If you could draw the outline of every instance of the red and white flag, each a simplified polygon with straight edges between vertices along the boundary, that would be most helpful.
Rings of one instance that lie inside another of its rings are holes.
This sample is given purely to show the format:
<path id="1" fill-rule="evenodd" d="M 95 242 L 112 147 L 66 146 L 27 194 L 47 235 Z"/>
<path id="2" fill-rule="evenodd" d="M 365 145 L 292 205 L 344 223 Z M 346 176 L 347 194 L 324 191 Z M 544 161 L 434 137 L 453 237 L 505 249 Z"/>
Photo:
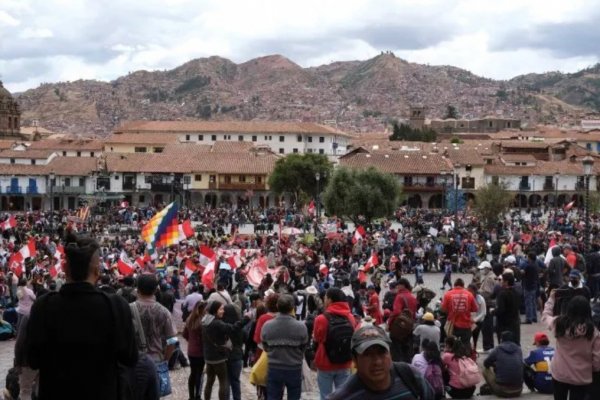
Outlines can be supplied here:
<path id="1" fill-rule="evenodd" d="M 17 227 L 17 222 L 15 217 L 12 214 L 8 219 L 3 222 L 2 223 L 0 226 L 2 230 L 2 231 Z"/>
<path id="2" fill-rule="evenodd" d="M 242 261 L 240 256 L 237 254 L 235 254 L 227 258 L 227 263 L 231 266 L 232 270 L 234 270 L 238 268 L 242 265 Z"/>
<path id="3" fill-rule="evenodd" d="M 379 262 L 377 254 L 374 252 L 372 252 L 371 256 L 370 256 L 365 265 L 365 271 L 367 272 L 379 264 Z"/>
<path id="4" fill-rule="evenodd" d="M 189 278 L 193 273 L 197 271 L 198 268 L 192 260 L 188 258 L 185 263 L 185 267 L 184 272 L 185 276 L 189 279 Z"/>
<path id="5" fill-rule="evenodd" d="M 569 203 L 564 206 L 564 210 L 567 211 L 571 210 L 573 207 L 575 203 L 575 201 L 573 201 Z"/>
<path id="6" fill-rule="evenodd" d="M 117 262 L 117 267 L 120 274 L 124 276 L 128 276 L 133 274 L 135 270 L 134 266 L 132 264 L 126 254 L 125 251 L 122 251 Z"/>
<path id="7" fill-rule="evenodd" d="M 212 261 L 205 266 L 204 265 L 204 270 L 202 274 L 202 283 L 204 287 L 210 290 L 214 287 L 215 271 L 215 263 L 216 262 Z"/>
<path id="8" fill-rule="evenodd" d="M 315 205 L 314 200 L 311 200 L 311 201 L 308 206 L 308 214 L 312 216 L 316 215 L 315 214 Z"/>
<path id="9" fill-rule="evenodd" d="M 355 231 L 352 239 L 352 243 L 354 244 L 358 242 L 360 240 L 364 240 L 366 233 L 365 229 L 361 226 L 358 226 Z"/>
<path id="10" fill-rule="evenodd" d="M 200 248 L 200 255 L 199 264 L 205 267 L 210 263 L 215 261 L 216 259 L 216 255 L 214 251 L 209 247 L 205 245 L 201 245 Z"/>
<path id="11" fill-rule="evenodd" d="M 49 268 L 49 272 L 52 277 L 54 278 L 64 269 L 62 268 L 64 261 L 65 263 L 64 256 L 64 247 L 60 244 L 56 246 L 56 249 L 54 253 L 54 258 L 57 260 L 55 264 Z"/>
<path id="12" fill-rule="evenodd" d="M 16 253 L 11 256 L 9 260 L 9 268 L 19 277 L 21 277 L 24 271 L 23 262 L 28 258 L 32 258 L 36 256 L 36 251 L 35 240 L 32 238 L 30 238 L 29 242 L 24 246 Z"/>
<path id="13" fill-rule="evenodd" d="M 179 237 L 179 241 L 185 240 L 190 237 L 194 235 L 194 233 L 195 233 L 189 220 L 185 220 L 183 223 L 178 225 Z"/>

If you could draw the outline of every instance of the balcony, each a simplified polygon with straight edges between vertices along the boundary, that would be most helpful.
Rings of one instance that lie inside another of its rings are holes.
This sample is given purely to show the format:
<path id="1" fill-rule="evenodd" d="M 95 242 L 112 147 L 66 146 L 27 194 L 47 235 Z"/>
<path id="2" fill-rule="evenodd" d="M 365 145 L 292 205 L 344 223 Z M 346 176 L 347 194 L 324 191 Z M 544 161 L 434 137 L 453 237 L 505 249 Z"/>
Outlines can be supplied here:
<path id="1" fill-rule="evenodd" d="M 127 182 L 125 181 L 124 180 L 122 189 L 125 191 L 132 191 L 136 190 L 136 183 L 134 182 Z"/>
<path id="2" fill-rule="evenodd" d="M 6 186 L 5 189 L 5 193 L 8 194 L 22 194 L 22 187 L 20 186 Z"/>
<path id="3" fill-rule="evenodd" d="M 152 182 L 151 185 L 150 190 L 153 192 L 166 192 L 177 191 L 181 189 L 181 185 L 177 182 L 171 183 L 156 183 Z"/>
<path id="4" fill-rule="evenodd" d="M 583 181 L 578 181 L 575 186 L 575 190 L 585 190 L 585 182 Z"/>
<path id="5" fill-rule="evenodd" d="M 62 185 L 60 186 L 54 186 L 52 189 L 53 193 L 58 194 L 85 194 L 86 190 L 85 186 L 68 186 Z"/>
<path id="6" fill-rule="evenodd" d="M 435 184 L 413 183 L 404 183 L 402 186 L 402 190 L 405 192 L 440 192 L 444 191 L 444 184 Z"/>
<path id="7" fill-rule="evenodd" d="M 550 191 L 555 190 L 555 185 L 552 183 L 544 183 L 543 188 L 543 190 L 548 191 Z"/>
<path id="8" fill-rule="evenodd" d="M 531 190 L 531 186 L 530 184 L 520 183 L 519 186 L 519 191 L 527 191 Z"/>
<path id="9" fill-rule="evenodd" d="M 220 190 L 239 190 L 243 191 L 248 190 L 266 190 L 266 183 L 251 183 L 235 182 L 227 183 L 221 182 L 218 186 Z"/>
<path id="10" fill-rule="evenodd" d="M 29 194 L 39 194 L 37 186 L 27 186 L 26 189 L 26 193 Z"/>

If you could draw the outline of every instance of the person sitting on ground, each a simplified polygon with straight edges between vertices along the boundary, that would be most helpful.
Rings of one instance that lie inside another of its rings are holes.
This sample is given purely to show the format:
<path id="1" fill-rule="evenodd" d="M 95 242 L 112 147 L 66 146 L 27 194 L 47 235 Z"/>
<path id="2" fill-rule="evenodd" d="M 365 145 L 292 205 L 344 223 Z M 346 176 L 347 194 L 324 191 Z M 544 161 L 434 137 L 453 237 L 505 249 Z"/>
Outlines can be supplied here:
<path id="1" fill-rule="evenodd" d="M 521 349 L 514 341 L 512 332 L 508 331 L 504 331 L 501 335 L 501 343 L 495 348 L 490 353 L 484 362 L 483 376 L 489 388 L 494 395 L 501 397 L 517 397 L 521 395 L 523 384 L 523 372 L 522 353 Z M 483 394 L 484 388 L 481 388 Z"/>
<path id="2" fill-rule="evenodd" d="M 423 346 L 424 341 L 427 340 L 433 342 L 439 346 L 440 341 L 440 337 L 441 331 L 439 326 L 439 322 L 436 321 L 434 315 L 430 312 L 426 312 L 422 318 L 422 324 L 417 325 L 414 329 L 413 332 L 414 337 L 420 338 L 420 346 Z"/>
<path id="3" fill-rule="evenodd" d="M 446 377 L 447 391 L 448 395 L 454 399 L 468 399 L 472 397 L 476 388 L 476 384 L 466 384 L 460 377 L 468 371 L 463 370 L 463 365 L 470 360 L 474 363 L 470 356 L 470 351 L 468 345 L 463 344 L 459 338 L 452 336 L 448 336 L 445 342 L 445 349 L 442 355 L 442 362 L 447 373 Z M 461 362 L 462 359 L 466 362 Z"/>
<path id="4" fill-rule="evenodd" d="M 545 394 L 553 394 L 552 374 L 550 372 L 550 364 L 555 352 L 554 348 L 549 346 L 550 341 L 547 335 L 542 332 L 537 332 L 534 336 L 534 340 L 533 344 L 537 349 L 532 350 L 529 355 L 524 361 L 525 366 L 524 371 L 524 382 L 530 390 Z"/>
<path id="5" fill-rule="evenodd" d="M 357 372 L 348 379 L 346 383 L 329 396 L 327 400 L 345 400 L 350 398 L 375 400 L 394 399 L 411 399 L 434 400 L 435 396 L 431 387 L 420 373 L 413 367 L 403 362 L 397 363 L 392 362 L 390 351 L 391 342 L 384 330 L 376 326 L 367 326 L 357 330 L 353 335 L 351 344 L 352 355 Z"/>

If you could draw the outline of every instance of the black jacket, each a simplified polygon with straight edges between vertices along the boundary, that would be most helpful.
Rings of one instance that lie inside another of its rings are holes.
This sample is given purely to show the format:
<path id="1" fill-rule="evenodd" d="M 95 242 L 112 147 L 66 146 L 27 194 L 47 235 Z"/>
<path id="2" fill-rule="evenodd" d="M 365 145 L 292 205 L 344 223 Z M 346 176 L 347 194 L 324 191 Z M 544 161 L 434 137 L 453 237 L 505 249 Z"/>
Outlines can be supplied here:
<path id="1" fill-rule="evenodd" d="M 513 286 L 508 288 L 501 288 L 496 298 L 496 308 L 497 326 L 509 326 L 520 321 L 520 314 L 521 296 Z"/>
<path id="2" fill-rule="evenodd" d="M 39 400 L 69 399 L 112 400 L 117 398 L 117 362 L 132 367 L 137 362 L 138 354 L 134 336 L 131 313 L 128 305 L 120 296 L 104 294 L 87 282 L 65 283 L 58 293 L 51 292 L 37 299 L 32 308 L 27 327 L 26 348 L 28 365 L 34 369 L 39 369 Z"/>
<path id="3" fill-rule="evenodd" d="M 242 321 L 240 321 L 235 324 L 228 324 L 210 314 L 206 314 L 203 318 L 202 323 L 202 334 L 204 357 L 206 363 L 211 364 L 216 364 L 222 362 L 227 361 L 231 355 L 231 351 L 223 347 L 235 332 L 241 330 L 242 325 Z"/>

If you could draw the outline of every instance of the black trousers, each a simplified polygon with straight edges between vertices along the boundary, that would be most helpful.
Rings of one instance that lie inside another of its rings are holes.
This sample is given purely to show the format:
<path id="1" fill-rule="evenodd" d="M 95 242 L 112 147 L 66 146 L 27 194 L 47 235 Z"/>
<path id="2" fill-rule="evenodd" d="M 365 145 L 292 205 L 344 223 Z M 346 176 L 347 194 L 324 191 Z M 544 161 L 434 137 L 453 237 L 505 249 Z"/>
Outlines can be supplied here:
<path id="1" fill-rule="evenodd" d="M 553 379 L 554 399 L 557 400 L 584 400 L 586 396 L 591 385 L 573 385 L 561 382 Z"/>
<path id="2" fill-rule="evenodd" d="M 481 331 L 483 344 L 483 350 L 490 350 L 494 348 L 494 327 L 493 323 L 495 318 L 490 314 L 486 314 L 481 327 Z"/>

